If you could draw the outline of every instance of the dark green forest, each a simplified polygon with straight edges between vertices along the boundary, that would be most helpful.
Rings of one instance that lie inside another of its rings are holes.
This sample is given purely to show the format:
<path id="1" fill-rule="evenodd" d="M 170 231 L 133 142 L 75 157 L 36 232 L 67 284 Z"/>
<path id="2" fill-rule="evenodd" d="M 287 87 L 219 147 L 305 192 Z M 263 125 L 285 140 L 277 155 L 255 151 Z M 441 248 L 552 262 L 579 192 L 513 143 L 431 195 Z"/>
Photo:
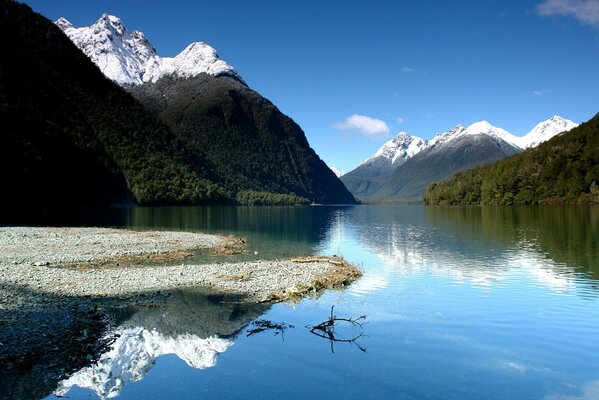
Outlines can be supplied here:
<path id="1" fill-rule="evenodd" d="M 599 204 L 599 113 L 593 119 L 566 133 L 557 136 L 537 147 L 492 164 L 457 173 L 448 181 L 429 185 L 423 198 L 426 205 L 541 205 L 564 204 Z"/>
<path id="2" fill-rule="evenodd" d="M 155 116 L 119 87 L 107 79 L 87 57 L 53 24 L 24 5 L 5 0 L 0 1 L 0 34 L 3 56 L 0 62 L 0 116 L 3 127 L 0 137 L 0 194 L 3 204 L 68 205 L 104 205 L 118 203 L 128 204 L 205 203 L 227 199 L 228 193 L 210 180 L 204 161 L 188 151 L 182 142 Z"/>
<path id="3" fill-rule="evenodd" d="M 155 83 L 149 83 L 129 88 L 130 92 L 149 109 L 155 111 L 171 130 L 185 140 L 192 152 L 201 155 L 209 164 L 218 182 L 233 190 L 293 194 L 318 203 L 356 203 L 352 195 L 310 146 L 303 131 L 292 119 L 280 112 L 276 106 L 243 83 L 232 77 L 201 74 L 191 78 L 164 77 Z"/>
<path id="4" fill-rule="evenodd" d="M 175 124 L 176 131 L 153 110 L 148 109 L 126 91 L 106 78 L 101 72 L 54 24 L 25 5 L 9 0 L 0 0 L 0 38 L 3 56 L 0 60 L 0 116 L 3 127 L 0 133 L 0 201 L 6 206 L 138 205 L 193 204 L 228 204 L 247 203 L 287 204 L 291 201 L 306 202 L 355 202 L 340 182 L 311 149 L 298 126 L 286 116 L 259 114 L 259 106 L 241 100 L 243 110 L 250 110 L 252 120 L 235 114 L 240 110 L 211 103 L 212 97 L 202 102 L 208 117 L 199 110 L 185 115 L 193 123 L 195 135 Z M 234 132 L 228 131 L 218 122 L 224 111 L 228 121 L 242 120 Z M 244 135 L 259 135 L 268 146 L 259 146 L 244 139 Z M 268 131 L 251 126 L 250 121 L 268 126 Z M 267 192 L 272 194 L 249 195 L 242 191 Z M 288 133 L 289 126 L 300 135 Z M 217 122 L 208 116 L 218 114 Z M 276 148 L 277 156 L 267 153 Z M 215 146 L 206 146 L 219 138 Z M 208 131 L 212 134 L 207 137 L 200 136 Z"/>

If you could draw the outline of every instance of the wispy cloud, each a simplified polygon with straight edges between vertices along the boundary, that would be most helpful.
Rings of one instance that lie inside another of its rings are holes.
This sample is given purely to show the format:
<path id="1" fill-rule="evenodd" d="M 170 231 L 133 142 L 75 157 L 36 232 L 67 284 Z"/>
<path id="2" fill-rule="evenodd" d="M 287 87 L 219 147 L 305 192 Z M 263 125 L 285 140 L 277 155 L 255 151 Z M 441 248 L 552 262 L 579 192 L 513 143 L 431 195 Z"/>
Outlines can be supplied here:
<path id="1" fill-rule="evenodd" d="M 431 119 L 435 117 L 436 115 L 436 113 L 429 109 L 424 109 L 420 111 L 420 115 L 428 119 Z"/>
<path id="2" fill-rule="evenodd" d="M 403 124 L 405 121 L 403 117 L 397 117 L 396 120 L 398 124 Z"/>
<path id="3" fill-rule="evenodd" d="M 344 121 L 335 123 L 333 127 L 338 130 L 357 133 L 364 136 L 373 139 L 377 139 L 389 135 L 390 129 L 386 122 L 379 119 L 357 114 L 353 114 Z"/>
<path id="4" fill-rule="evenodd" d="M 412 68 L 408 66 L 404 66 L 401 71 L 404 73 L 411 73 L 416 71 Z"/>
<path id="5" fill-rule="evenodd" d="M 533 90 L 532 93 L 535 96 L 544 96 L 553 93 L 553 90 L 551 89 L 542 89 L 538 90 Z"/>
<path id="6" fill-rule="evenodd" d="M 546 0 L 537 6 L 537 12 L 542 16 L 555 16 L 553 15 L 569 16 L 573 17 L 584 24 L 599 30 L 599 0 Z"/>

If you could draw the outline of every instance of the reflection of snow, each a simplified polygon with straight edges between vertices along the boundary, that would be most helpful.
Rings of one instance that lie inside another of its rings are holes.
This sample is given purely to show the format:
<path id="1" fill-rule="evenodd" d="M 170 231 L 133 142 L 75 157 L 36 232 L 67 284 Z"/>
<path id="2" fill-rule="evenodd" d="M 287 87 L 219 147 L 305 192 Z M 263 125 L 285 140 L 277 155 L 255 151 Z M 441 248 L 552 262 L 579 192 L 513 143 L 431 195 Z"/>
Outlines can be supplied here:
<path id="1" fill-rule="evenodd" d="M 139 327 L 126 328 L 120 327 L 114 332 L 119 336 L 107 353 L 103 354 L 96 364 L 82 369 L 67 379 L 60 382 L 55 392 L 56 396 L 64 396 L 74 385 L 92 390 L 102 399 L 116 397 L 127 383 L 140 380 L 145 376 L 152 367 L 159 356 L 167 354 L 175 354 L 193 368 L 203 369 L 215 366 L 218 354 L 227 350 L 234 342 L 214 336 L 204 339 L 192 334 L 185 334 L 174 337 L 166 336 L 154 330 L 149 330 Z"/>
<path id="2" fill-rule="evenodd" d="M 589 381 L 581 388 L 582 392 L 578 395 L 549 395 L 544 398 L 546 400 L 595 400 L 599 399 L 599 379 L 594 381 Z"/>
<path id="3" fill-rule="evenodd" d="M 364 276 L 350 287 L 350 292 L 360 295 L 364 295 L 368 293 L 384 289 L 388 286 L 388 281 L 385 276 L 372 274 L 368 274 Z"/>
<path id="4" fill-rule="evenodd" d="M 359 281 L 353 284 L 351 291 L 359 295 L 388 288 L 390 277 L 424 274 L 447 276 L 460 283 L 467 283 L 480 289 L 488 290 L 499 285 L 505 284 L 510 280 L 526 277 L 523 282 L 530 282 L 559 293 L 567 293 L 576 289 L 576 277 L 562 265 L 557 263 L 538 251 L 538 245 L 530 241 L 519 241 L 516 248 L 498 250 L 479 246 L 476 241 L 449 240 L 445 242 L 427 227 L 416 224 L 388 223 L 381 221 L 357 224 L 338 213 L 331 219 L 327 237 L 329 250 L 364 249 L 382 263 L 382 269 L 368 271 Z M 364 258 L 365 254 L 361 252 L 360 257 Z"/>

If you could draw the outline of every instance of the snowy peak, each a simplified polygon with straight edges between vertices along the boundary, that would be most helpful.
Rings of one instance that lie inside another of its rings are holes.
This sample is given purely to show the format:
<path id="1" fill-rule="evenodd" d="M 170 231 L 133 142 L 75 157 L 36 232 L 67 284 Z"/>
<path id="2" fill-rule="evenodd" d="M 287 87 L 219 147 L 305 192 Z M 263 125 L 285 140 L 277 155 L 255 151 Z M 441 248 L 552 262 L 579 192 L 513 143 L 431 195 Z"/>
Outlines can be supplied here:
<path id="1" fill-rule="evenodd" d="M 570 130 L 578 126 L 579 124 L 556 115 L 554 115 L 549 119 L 538 124 L 527 134 L 521 138 L 521 147 L 526 148 L 535 147 L 539 144 L 550 139 L 559 134 Z"/>
<path id="2" fill-rule="evenodd" d="M 405 132 L 400 132 L 399 134 L 381 146 L 374 156 L 364 161 L 363 164 L 376 159 L 384 159 L 392 165 L 400 165 L 419 152 L 426 146 L 426 141 L 416 136 L 412 136 Z"/>
<path id="3" fill-rule="evenodd" d="M 118 17 L 104 13 L 94 24 L 88 27 L 75 28 L 69 21 L 61 17 L 55 23 L 101 70 L 108 78 L 123 86 L 142 84 L 146 82 L 155 82 L 163 76 L 172 75 L 179 77 L 188 78 L 204 73 L 214 76 L 225 75 L 231 76 L 243 82 L 241 78 L 233 67 L 220 59 L 215 49 L 204 43 L 200 42 L 192 43 L 174 58 L 163 58 L 158 55 L 156 49 L 142 32 L 137 31 L 129 32 Z"/>
<path id="4" fill-rule="evenodd" d="M 466 127 L 459 124 L 455 127 L 445 132 L 439 133 L 429 140 L 424 140 L 416 136 L 412 136 L 405 132 L 401 132 L 392 139 L 382 145 L 374 155 L 362 162 L 361 166 L 377 166 L 377 171 L 388 171 L 403 164 L 409 159 L 424 150 L 429 148 L 442 146 L 456 139 L 466 136 L 485 135 L 491 138 L 507 154 L 513 153 L 514 149 L 519 150 L 537 146 L 541 142 L 548 140 L 554 136 L 578 126 L 578 124 L 558 116 L 554 116 L 549 119 L 538 124 L 527 134 L 523 136 L 516 136 L 501 128 L 494 126 L 487 121 L 478 121 Z"/>

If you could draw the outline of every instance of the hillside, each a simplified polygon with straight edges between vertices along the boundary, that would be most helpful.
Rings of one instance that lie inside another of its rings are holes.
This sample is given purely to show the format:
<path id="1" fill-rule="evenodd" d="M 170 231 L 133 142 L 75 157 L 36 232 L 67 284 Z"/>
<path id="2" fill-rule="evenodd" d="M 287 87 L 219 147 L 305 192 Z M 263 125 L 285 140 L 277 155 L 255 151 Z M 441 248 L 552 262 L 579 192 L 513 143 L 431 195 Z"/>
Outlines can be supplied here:
<path id="1" fill-rule="evenodd" d="M 578 204 L 599 203 L 599 113 L 593 119 L 534 148 L 491 165 L 480 167 L 464 172 L 455 174 L 449 181 L 431 184 L 426 190 L 424 198 L 425 203 L 431 205 L 448 205 L 459 204 L 470 205 L 555 204 Z"/>
<path id="2" fill-rule="evenodd" d="M 217 179 L 226 187 L 239 192 L 250 191 L 281 193 L 292 193 L 319 203 L 355 203 L 353 197 L 336 176 L 318 156 L 310 146 L 301 128 L 290 118 L 283 114 L 269 101 L 237 79 L 227 76 L 213 76 L 203 73 L 191 78 L 163 77 L 155 83 L 149 82 L 128 88 L 131 93 L 151 110 L 155 111 L 166 124 L 188 144 L 191 151 L 201 155 L 210 163 Z"/>
<path id="3" fill-rule="evenodd" d="M 119 87 L 104 77 L 92 62 L 50 21 L 32 11 L 28 6 L 6 0 L 0 2 L 0 34 L 4 43 L 0 69 L 0 117 L 4 127 L 0 136 L 0 195 L 4 205 L 66 206 L 77 205 L 202 203 L 222 200 L 226 195 L 223 190 L 209 180 L 204 160 L 186 150 L 180 140 L 155 116 Z"/>
<path id="4" fill-rule="evenodd" d="M 243 79 L 234 68 L 219 57 L 215 49 L 203 42 L 192 43 L 173 58 L 159 56 L 154 47 L 142 32 L 128 30 L 118 17 L 104 14 L 92 26 L 76 28 L 63 17 L 55 23 L 100 69 L 106 76 L 129 91 L 164 122 L 198 161 L 194 166 L 205 168 L 200 175 L 208 178 L 223 188 L 228 200 L 242 204 L 292 204 L 312 202 L 321 203 L 355 203 L 355 199 L 309 145 L 304 133 L 296 123 L 277 109 L 272 103 L 247 86 Z"/>
<path id="5" fill-rule="evenodd" d="M 449 178 L 455 172 L 499 160 L 516 153 L 520 150 L 505 143 L 499 144 L 490 137 L 484 134 L 462 136 L 437 146 L 429 147 L 408 160 L 390 176 L 377 192 L 370 198 L 374 201 L 390 201 L 404 199 L 420 201 L 427 186 L 432 182 Z"/>
<path id="6" fill-rule="evenodd" d="M 248 101 L 239 103 L 241 107 L 226 108 L 235 101 L 219 94 L 209 99 L 224 102 L 224 107 L 216 103 L 191 106 L 190 110 L 206 106 L 210 116 L 214 110 L 242 124 L 230 129 L 200 114 L 186 114 L 185 120 L 195 127 L 198 122 L 209 129 L 200 132 L 213 132 L 212 137 L 199 137 L 173 123 L 174 132 L 153 112 L 147 109 L 129 93 L 107 78 L 54 24 L 25 5 L 7 0 L 0 0 L 0 32 L 4 45 L 0 68 L 0 116 L 5 127 L 0 135 L 0 195 L 4 206 L 56 207 L 121 205 L 228 204 L 293 204 L 313 202 L 328 203 L 352 203 L 356 201 L 309 146 L 300 128 L 267 101 L 249 91 L 242 80 L 216 60 L 211 60 L 207 70 L 220 74 L 219 79 L 227 79 L 239 85 L 238 94 L 247 89 Z M 204 57 L 211 54 L 206 46 L 189 46 L 178 59 L 161 59 L 160 81 L 183 79 L 194 53 Z M 251 143 L 244 136 L 261 138 L 262 148 Z M 255 116 L 260 129 L 251 125 Z M 200 76 L 216 78 L 201 71 Z"/>
<path id="7" fill-rule="evenodd" d="M 555 115 L 550 118 L 537 124 L 531 131 L 522 136 L 516 136 L 501 128 L 496 127 L 485 121 L 476 122 L 466 127 L 459 125 L 445 132 L 436 134 L 432 139 L 427 140 L 402 132 L 384 144 L 374 155 L 363 162 L 357 168 L 340 177 L 352 194 L 362 201 L 373 202 L 421 201 L 425 190 L 429 183 L 450 178 L 453 173 L 471 168 L 479 165 L 491 163 L 539 144 L 560 133 L 579 126 L 574 122 Z"/>

